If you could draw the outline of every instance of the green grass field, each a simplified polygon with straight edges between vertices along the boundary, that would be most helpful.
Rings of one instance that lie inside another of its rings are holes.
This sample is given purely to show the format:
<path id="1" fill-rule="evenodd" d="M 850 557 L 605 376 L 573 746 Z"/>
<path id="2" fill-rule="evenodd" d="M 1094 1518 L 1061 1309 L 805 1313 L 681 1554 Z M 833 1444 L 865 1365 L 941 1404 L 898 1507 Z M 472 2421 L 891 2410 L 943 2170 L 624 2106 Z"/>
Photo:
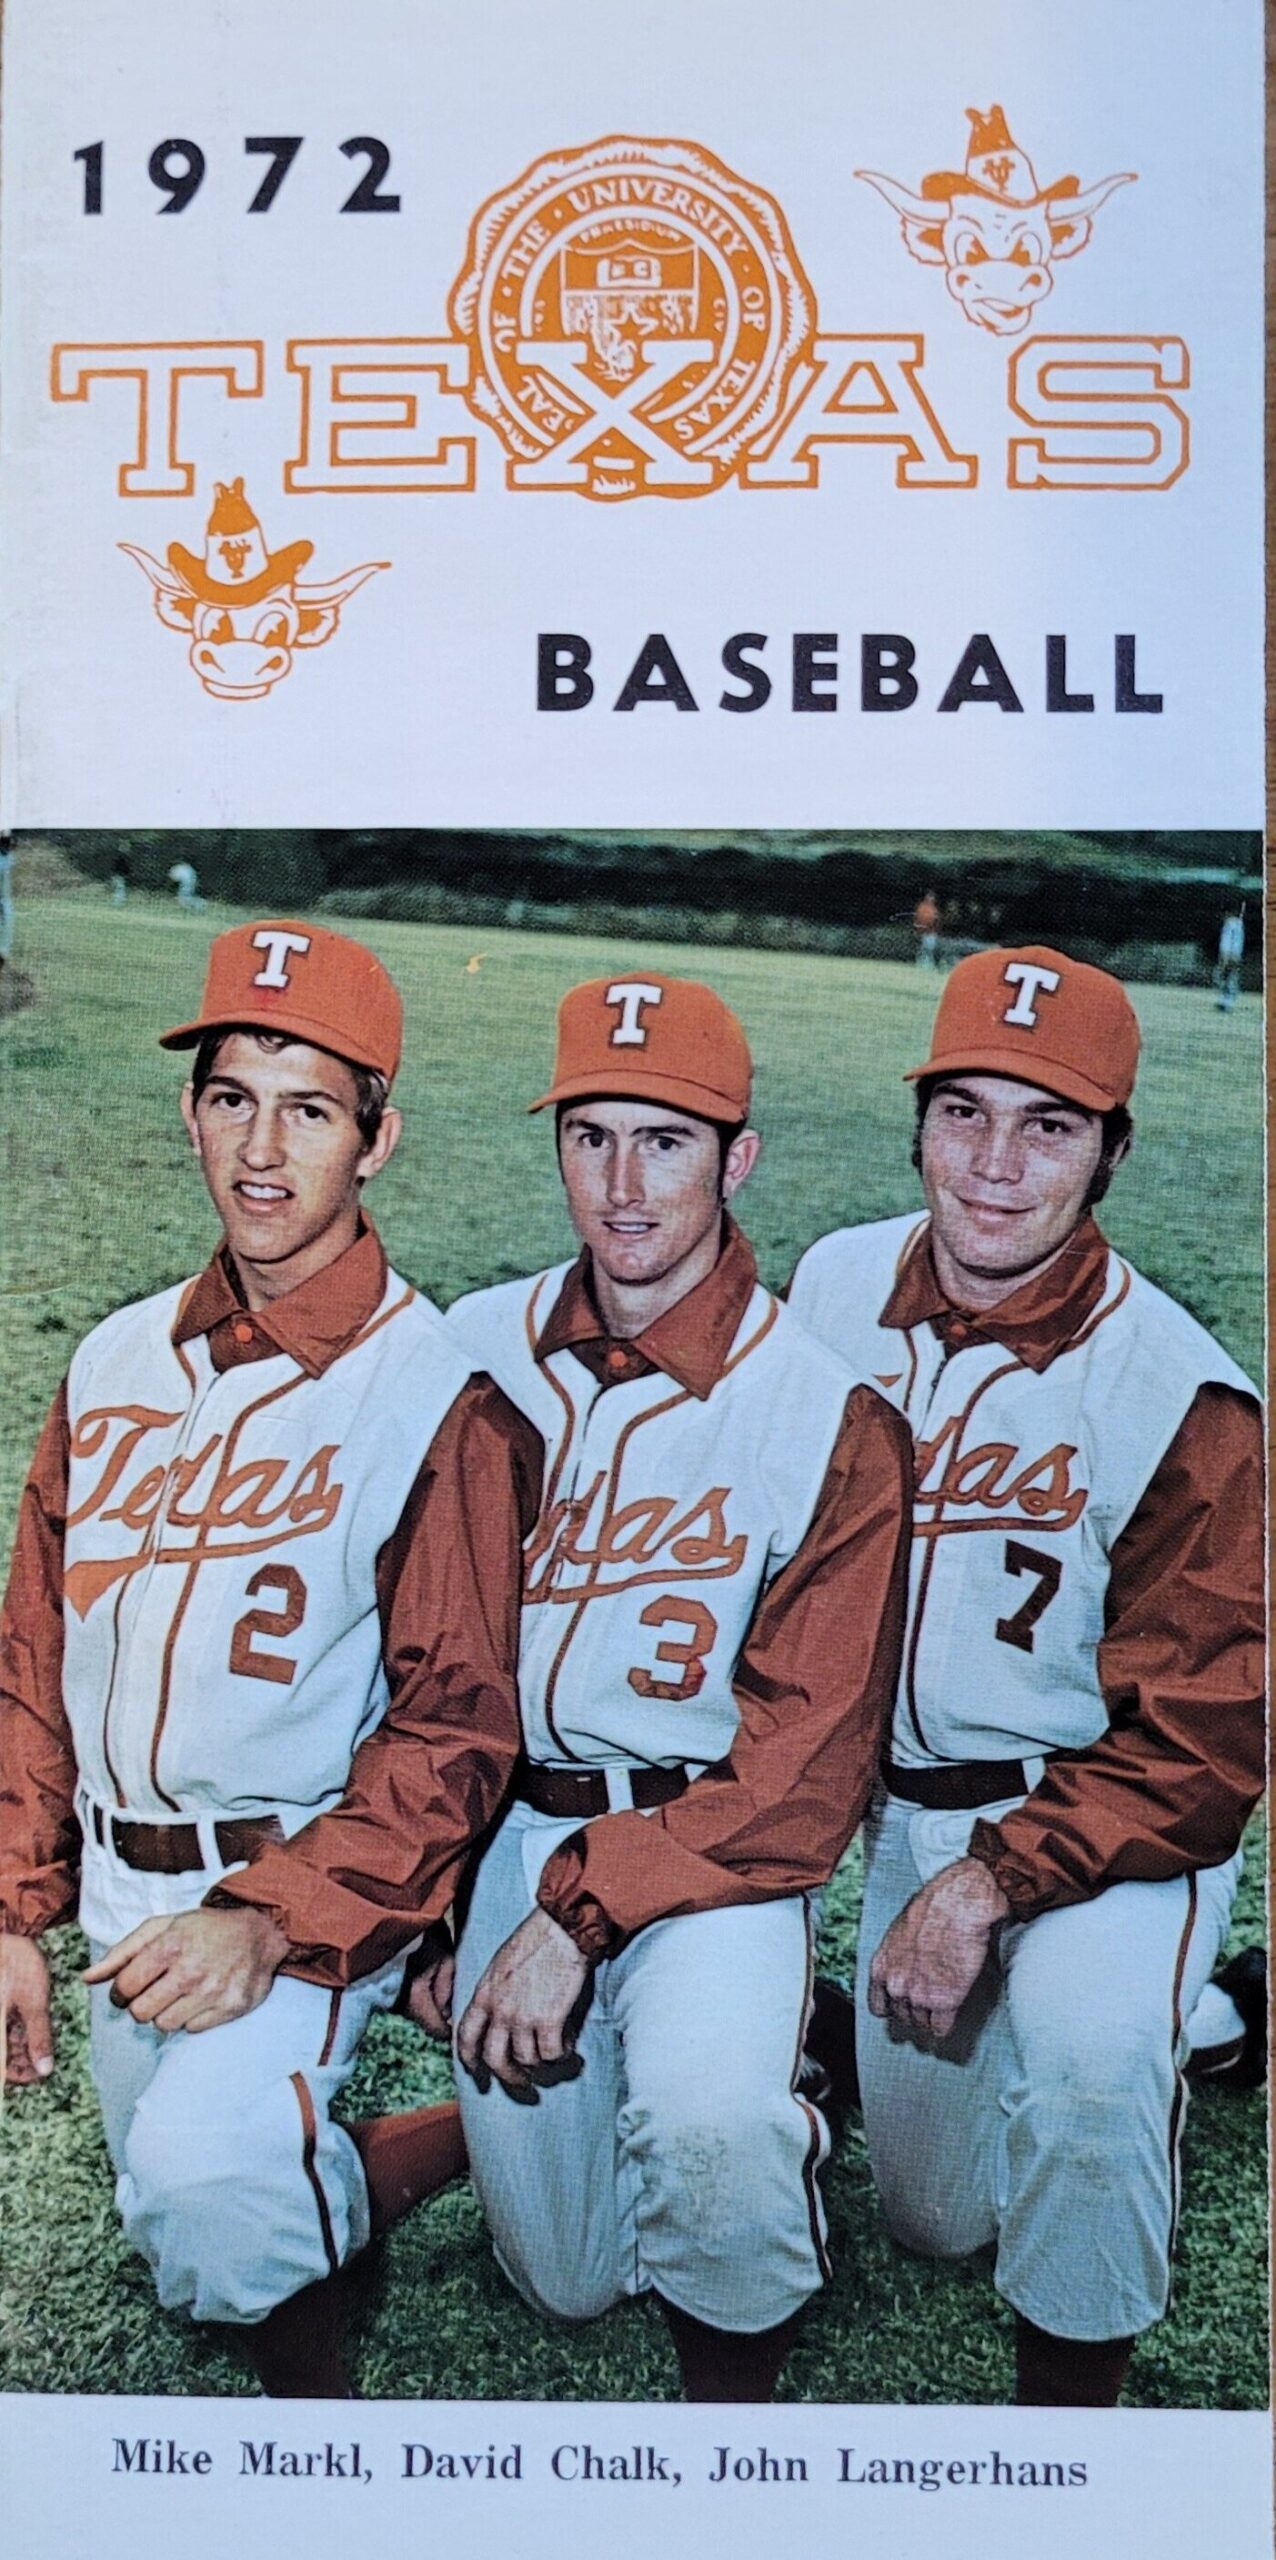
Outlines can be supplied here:
<path id="1" fill-rule="evenodd" d="M 15 962 L 34 984 L 31 1005 L 0 1020 L 3 1363 L 0 1380 L 0 1524 L 7 1544 L 26 1461 L 46 1404 L 80 1335 L 112 1308 L 200 1266 L 216 1237 L 176 1111 L 180 1067 L 154 1045 L 157 1031 L 195 1009 L 207 943 L 232 912 L 190 917 L 140 897 L 122 911 L 72 895 L 20 905 Z M 698 964 L 687 949 L 384 924 L 358 929 L 394 970 L 407 1000 L 406 1141 L 371 1202 L 396 1264 L 440 1300 L 570 1252 L 547 1127 L 523 1106 L 547 1081 L 556 998 L 577 978 L 639 963 L 685 973 Z M 756 1112 L 767 1150 L 742 1206 L 767 1281 L 781 1283 L 804 1244 L 831 1226 L 901 1211 L 918 1197 L 908 1162 L 911 1105 L 898 1077 L 924 1054 L 936 982 L 904 966 L 714 949 L 703 972 L 746 1019 L 758 1064 Z M 231 2342 L 163 2315 L 119 2236 L 86 2058 L 77 1932 L 57 1932 L 61 2058 L 52 2084 L 11 2097 L 0 2131 L 4 2244 L 0 2378 L 9 2389 L 216 2392 L 253 2390 Z M 1104 1211 L 1109 1233 L 1151 1277 L 1178 1294 L 1252 1372 L 1262 1360 L 1261 1007 L 1251 998 L 1224 1019 L 1206 992 L 1138 991 L 1147 1047 L 1135 1152 Z M 465 2187 L 425 2208 L 395 2234 L 360 2336 L 355 2369 L 364 2393 L 404 2396 L 657 2400 L 677 2396 L 676 2372 L 658 2315 L 636 2303 L 579 2332 L 537 2320 L 496 2273 L 477 2206 Z M 1011 2391 L 1012 2327 L 982 2262 L 944 2269 L 907 2257 L 885 2237 L 858 2132 L 850 2132 L 826 2184 L 837 2276 L 811 2315 L 783 2386 L 788 2398 L 877 2402 L 999 2401 Z M 1267 2399 L 1264 2104 L 1205 2093 L 1192 2103 L 1185 2146 L 1186 2194 L 1173 2314 L 1139 2346 L 1127 2399 L 1150 2407 L 1247 2407 Z M 446 2093 L 448 2063 L 402 2022 L 378 2024 L 347 2097 L 352 2116 Z M 858 1889 L 853 1855 L 831 1894 L 827 1955 L 844 1967 L 853 1955 Z M 1263 1932 L 1258 1834 L 1233 1933 L 1238 1944 Z"/>

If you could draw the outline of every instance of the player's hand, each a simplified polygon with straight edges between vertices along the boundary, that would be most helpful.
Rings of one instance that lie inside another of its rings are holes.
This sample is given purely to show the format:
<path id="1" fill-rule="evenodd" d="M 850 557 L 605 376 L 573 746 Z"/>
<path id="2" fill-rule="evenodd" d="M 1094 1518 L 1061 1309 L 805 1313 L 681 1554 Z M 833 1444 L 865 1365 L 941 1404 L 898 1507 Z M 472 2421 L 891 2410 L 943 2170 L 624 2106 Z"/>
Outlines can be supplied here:
<path id="1" fill-rule="evenodd" d="M 455 1970 L 455 1953 L 450 1949 L 435 1962 L 427 1965 L 413 1975 L 408 1991 L 407 2014 L 431 2037 L 446 2042 L 450 2040 Z"/>
<path id="2" fill-rule="evenodd" d="M 51 2022 L 48 1964 L 35 1941 L 15 1934 L 0 1936 L 0 2040 L 5 2046 L 4 2080 L 12 2086 L 27 2085 L 49 2078 L 54 2069 L 54 2048 Z"/>
<path id="3" fill-rule="evenodd" d="M 268 1913 L 248 1908 L 231 1911 L 201 1908 L 182 1914 L 148 1919 L 132 1931 L 83 1975 L 89 1985 L 111 1982 L 111 2000 L 138 2020 L 167 2032 L 201 2032 L 244 2015 L 261 2003 L 289 1949 L 289 1940 Z"/>
<path id="4" fill-rule="evenodd" d="M 457 2050 L 461 2062 L 473 2075 L 484 2067 L 512 2089 L 525 2090 L 537 2066 L 560 2062 L 569 2048 L 568 2024 L 588 1981 L 592 1965 L 551 1915 L 537 1907 L 494 1955 L 479 1982 L 458 2029 Z"/>
<path id="5" fill-rule="evenodd" d="M 983 1969 L 994 1927 L 1009 1915 L 1010 1903 L 988 1868 L 976 1859 L 964 1858 L 945 1869 L 922 1888 L 896 1917 L 873 1957 L 869 1977 L 869 2007 L 874 2016 L 894 2020 L 905 2029 L 941 2042 L 950 2034 L 958 2014 Z"/>

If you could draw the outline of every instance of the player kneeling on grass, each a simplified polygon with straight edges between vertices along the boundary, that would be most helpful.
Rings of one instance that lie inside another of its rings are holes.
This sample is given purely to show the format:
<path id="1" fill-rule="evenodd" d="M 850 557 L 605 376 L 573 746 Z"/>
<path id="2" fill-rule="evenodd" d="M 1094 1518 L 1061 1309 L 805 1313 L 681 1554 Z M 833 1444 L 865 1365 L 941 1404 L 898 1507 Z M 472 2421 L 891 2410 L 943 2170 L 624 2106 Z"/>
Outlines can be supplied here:
<path id="1" fill-rule="evenodd" d="M 459 1861 L 502 1797 L 519 1744 L 515 1687 L 519 1556 L 540 1481 L 537 1438 L 426 1301 L 392 1272 L 359 1201 L 400 1135 L 387 1095 L 401 1048 L 398 991 L 370 951 L 314 926 L 273 922 L 236 928 L 214 943 L 200 1017 L 165 1035 L 166 1047 L 196 1047 L 182 1111 L 225 1237 L 201 1276 L 113 1314 L 81 1345 L 48 1419 L 23 1499 L 0 1659 L 0 1995 L 8 2011 L 8 2079 L 42 2081 L 54 2068 L 42 1931 L 78 1910 L 91 1944 L 91 2055 L 127 2233 L 150 2263 L 164 2306 L 245 2326 L 266 2388 L 295 2395 L 344 2392 L 337 2272 L 376 2227 L 380 2155 L 329 2116 L 371 2015 L 397 1998 L 405 1949 L 449 1901 Z M 451 2109 L 436 2122 L 439 2174 L 463 2160 Z"/>
<path id="2" fill-rule="evenodd" d="M 911 1462 L 906 1431 L 878 1393 L 804 1332 L 758 1281 L 753 1253 L 725 1211 L 755 1162 L 748 1048 L 739 1022 L 707 987 L 644 973 L 578 986 L 562 1004 L 554 1084 L 532 1109 L 557 1108 L 559 1163 L 582 1252 L 575 1262 L 467 1297 L 449 1313 L 454 1339 L 499 1380 L 544 1436 L 547 1466 L 541 1514 L 526 1553 L 519 1680 L 525 1746 L 509 1809 L 479 1865 L 455 1967 L 461 2104 L 473 2175 L 506 2273 L 538 2309 L 577 2320 L 650 2288 L 668 2316 L 688 2398 L 761 2401 L 772 2393 L 800 2313 L 825 2274 L 825 2225 L 816 2177 L 829 2145 L 824 2117 L 797 2088 L 810 1993 L 812 1905 L 860 1819 L 877 1763 L 898 1663 Z M 416 2014 L 434 2019 L 430 1976 L 422 1975 Z"/>
<path id="3" fill-rule="evenodd" d="M 1263 1786 L 1261 1432 L 1254 1389 L 1198 1323 L 1109 1249 L 1090 1214 L 1128 1148 L 1139 1025 L 1117 980 L 1048 949 L 986 951 L 960 963 L 944 991 L 918 1087 L 918 1159 L 928 1212 L 829 1235 L 798 1266 L 791 1303 L 811 1331 L 879 1381 L 914 1426 L 918 1473 L 908 1636 L 883 1791 L 870 1816 L 858 1991 L 859 2067 L 871 2164 L 893 2231 L 912 2248 L 942 2256 L 996 2244 L 996 2285 L 1016 2311 L 1020 2400 L 1099 2405 L 1116 2401 L 1135 2337 L 1167 2308 L 1188 2043 L 1207 2065 L 1237 2051 L 1242 2019 L 1209 1977 L 1229 1925 L 1243 1825 Z M 1264 2008 L 1252 1952 L 1222 1976 L 1251 2008 L 1259 2077 Z"/>

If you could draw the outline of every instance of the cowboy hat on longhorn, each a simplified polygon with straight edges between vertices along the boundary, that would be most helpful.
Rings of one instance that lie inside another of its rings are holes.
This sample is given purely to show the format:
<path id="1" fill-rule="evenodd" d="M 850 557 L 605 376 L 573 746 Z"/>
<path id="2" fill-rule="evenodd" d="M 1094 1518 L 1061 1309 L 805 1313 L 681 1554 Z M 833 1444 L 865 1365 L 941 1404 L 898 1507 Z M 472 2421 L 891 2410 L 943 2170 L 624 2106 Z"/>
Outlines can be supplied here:
<path id="1" fill-rule="evenodd" d="M 965 110 L 972 129 L 964 174 L 938 170 L 921 180 L 921 196 L 929 202 L 950 202 L 959 195 L 973 195 L 1023 209 L 1055 199 L 1074 197 L 1079 193 L 1079 179 L 1072 174 L 1047 187 L 1039 189 L 1032 163 L 1013 141 L 1002 106 L 994 105 L 989 111 Z"/>
<path id="2" fill-rule="evenodd" d="M 312 556 L 314 545 L 308 541 L 298 541 L 275 553 L 268 553 L 259 521 L 245 497 L 242 476 L 229 485 L 216 482 L 214 504 L 208 520 L 202 561 L 178 542 L 170 543 L 167 556 L 173 571 L 201 601 L 232 606 L 251 605 L 289 585 Z"/>

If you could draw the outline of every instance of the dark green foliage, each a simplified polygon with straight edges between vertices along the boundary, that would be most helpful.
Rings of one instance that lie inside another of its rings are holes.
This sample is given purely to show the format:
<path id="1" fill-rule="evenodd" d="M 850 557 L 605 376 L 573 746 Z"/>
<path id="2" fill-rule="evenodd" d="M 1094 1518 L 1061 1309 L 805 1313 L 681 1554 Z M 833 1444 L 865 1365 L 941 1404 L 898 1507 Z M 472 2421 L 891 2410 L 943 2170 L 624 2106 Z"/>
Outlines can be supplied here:
<path id="1" fill-rule="evenodd" d="M 944 911 L 944 932 L 955 940 L 1049 941 L 1095 961 L 1124 946 L 1123 974 L 1176 983 L 1200 979 L 1213 966 L 1221 917 L 1237 894 L 1249 896 L 1251 922 L 1246 985 L 1261 983 L 1260 839 L 1244 832 L 1039 833 L 1027 838 L 988 830 L 845 831 L 686 831 L 666 837 L 629 831 L 190 831 L 181 841 L 208 897 L 255 901 L 258 881 L 269 876 L 273 912 L 307 912 L 320 901 L 337 912 L 408 921 L 637 934 L 775 948 L 785 944 L 883 958 L 911 957 L 911 913 L 924 884 L 932 887 Z M 42 840 L 104 884 L 117 850 L 128 850 L 134 888 L 166 894 L 175 840 L 163 830 L 126 835 L 86 833 Z"/>

